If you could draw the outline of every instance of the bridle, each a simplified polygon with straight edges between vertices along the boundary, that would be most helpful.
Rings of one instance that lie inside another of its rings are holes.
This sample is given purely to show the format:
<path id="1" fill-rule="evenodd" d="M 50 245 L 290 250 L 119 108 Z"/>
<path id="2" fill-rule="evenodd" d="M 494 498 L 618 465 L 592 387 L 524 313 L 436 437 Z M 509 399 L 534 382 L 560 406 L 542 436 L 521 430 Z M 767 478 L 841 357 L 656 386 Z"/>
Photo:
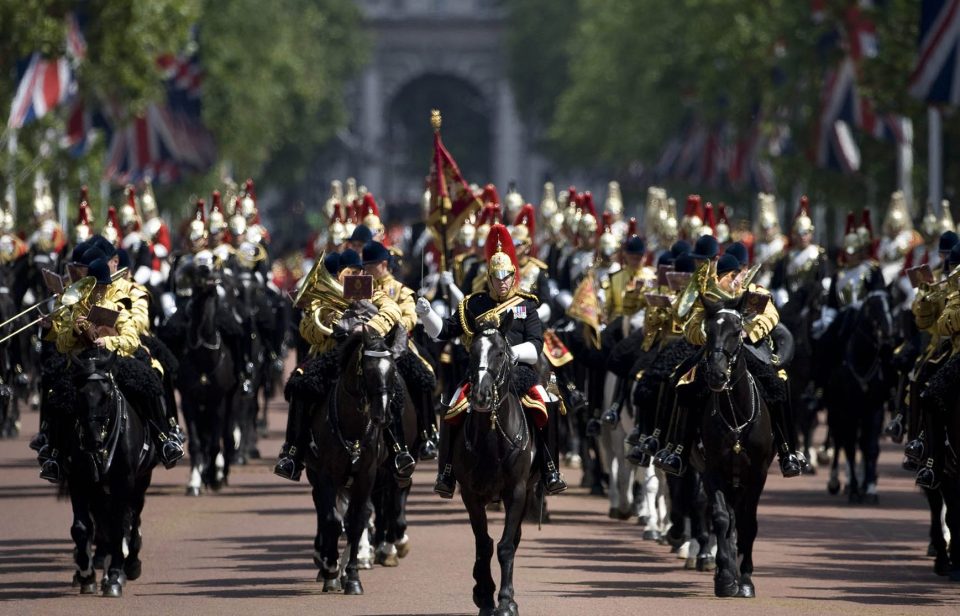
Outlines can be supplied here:
<path id="1" fill-rule="evenodd" d="M 736 365 L 743 347 L 743 338 L 741 333 L 737 337 L 737 347 L 731 352 L 721 346 L 719 350 L 727 359 L 727 365 L 725 371 L 725 380 L 723 385 L 721 391 L 725 391 L 729 394 L 730 389 L 738 382 L 742 375 L 738 376 L 736 380 L 732 380 L 733 371 Z M 717 316 L 723 314 L 729 314 L 735 316 L 739 325 L 738 329 L 742 331 L 743 316 L 735 310 L 724 308 L 716 312 L 713 316 Z M 709 354 L 717 353 L 718 349 L 712 349 Z"/>
<path id="2" fill-rule="evenodd" d="M 491 427 L 496 429 L 499 435 L 515 449 L 524 447 L 523 439 L 528 430 L 526 414 L 521 412 L 521 424 L 516 434 L 512 437 L 506 433 L 503 427 L 504 423 L 500 415 L 500 411 L 506 396 L 501 392 L 505 389 L 510 372 L 511 361 L 503 361 L 494 377 L 493 388 L 493 397 L 490 407 L 486 409 L 476 409 L 471 401 L 470 410 L 490 415 Z M 475 383 L 472 379 L 470 391 L 472 396 L 484 375 L 489 373 L 489 366 L 487 362 L 489 353 L 485 351 L 480 358 L 475 377 Z M 499 332 L 495 329 L 487 329 L 480 332 L 481 337 L 490 337 Z M 470 448 L 468 439 L 468 449 Z"/>
<path id="3" fill-rule="evenodd" d="M 374 432 L 374 418 L 368 411 L 367 391 L 362 387 L 363 366 L 362 357 L 385 358 L 393 356 L 389 350 L 380 350 L 364 349 L 356 362 L 356 372 L 359 391 L 351 391 L 341 378 L 337 387 L 342 387 L 343 391 L 356 400 L 358 410 L 367 416 L 362 435 L 359 440 L 347 441 L 344 437 L 340 426 L 338 398 L 336 394 L 329 396 L 328 423 L 333 434 L 350 457 L 352 465 L 357 463 L 365 445 L 369 444 L 371 436 Z M 384 412 L 389 412 L 386 408 Z"/>

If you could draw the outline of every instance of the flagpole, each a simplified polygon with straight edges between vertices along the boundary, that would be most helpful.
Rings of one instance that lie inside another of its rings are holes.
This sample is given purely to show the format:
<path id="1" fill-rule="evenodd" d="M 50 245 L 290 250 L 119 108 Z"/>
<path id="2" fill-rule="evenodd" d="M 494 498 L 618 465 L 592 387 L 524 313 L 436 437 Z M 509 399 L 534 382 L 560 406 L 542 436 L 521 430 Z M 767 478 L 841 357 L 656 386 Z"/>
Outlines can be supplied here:
<path id="1" fill-rule="evenodd" d="M 913 165 L 913 130 L 912 121 L 906 117 L 898 117 L 900 137 L 897 141 L 897 153 L 898 187 L 903 193 L 911 216 L 916 212 L 916 206 L 914 202 L 914 194 L 912 177 Z"/>
<path id="2" fill-rule="evenodd" d="M 16 181 L 16 158 L 18 151 L 18 132 L 16 128 L 11 128 L 8 133 L 7 145 L 8 151 L 6 198 L 12 219 L 16 226 L 17 214 Z"/>
<path id="3" fill-rule="evenodd" d="M 943 164 L 942 159 L 943 137 L 940 110 L 931 104 L 928 108 L 928 198 L 931 202 L 935 212 L 942 216 L 941 205 L 943 196 L 942 189 L 942 178 Z"/>
<path id="4" fill-rule="evenodd" d="M 449 196 L 445 191 L 436 190 L 438 194 L 434 197 L 438 199 L 441 210 L 440 215 L 440 241 L 441 245 L 440 264 L 440 271 L 447 271 L 447 265 L 448 250 L 447 241 L 447 234 L 448 214 L 452 208 Z M 441 115 L 439 110 L 435 109 L 431 111 L 431 123 L 436 139 L 441 127 L 442 121 Z M 439 188 L 442 182 L 444 182 L 440 161 L 435 159 L 435 168 L 437 187 Z M 437 148 L 434 149 L 436 154 Z"/>

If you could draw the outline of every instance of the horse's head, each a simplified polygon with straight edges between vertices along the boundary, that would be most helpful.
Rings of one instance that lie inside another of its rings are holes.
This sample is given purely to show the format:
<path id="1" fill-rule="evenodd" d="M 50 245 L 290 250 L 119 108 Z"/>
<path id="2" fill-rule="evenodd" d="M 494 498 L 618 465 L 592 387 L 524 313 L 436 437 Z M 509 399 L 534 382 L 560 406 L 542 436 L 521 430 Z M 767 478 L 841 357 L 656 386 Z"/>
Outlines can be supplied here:
<path id="1" fill-rule="evenodd" d="M 384 338 L 371 327 L 364 325 L 362 329 L 362 351 L 359 361 L 359 385 L 362 389 L 363 394 L 369 404 L 369 410 L 371 418 L 376 425 L 383 427 L 387 422 L 390 397 L 393 391 L 396 377 L 396 368 L 390 348 L 390 338 L 393 333 Z"/>
<path id="2" fill-rule="evenodd" d="M 116 414 L 119 392 L 115 385 L 111 371 L 116 361 L 116 354 L 96 347 L 83 352 L 76 358 L 73 374 L 78 396 L 77 415 L 81 432 L 81 449 L 91 453 L 103 452 Z"/>
<path id="3" fill-rule="evenodd" d="M 719 392 L 729 387 L 732 375 L 742 349 L 743 318 L 739 311 L 720 304 L 708 305 L 703 323 L 707 339 L 705 350 L 705 381 L 712 391 Z"/>
<path id="4" fill-rule="evenodd" d="M 868 293 L 860 308 L 860 319 L 866 326 L 868 330 L 874 332 L 878 342 L 881 346 L 892 339 L 894 333 L 893 328 L 893 321 L 887 294 L 884 290 L 878 290 Z"/>
<path id="5" fill-rule="evenodd" d="M 496 319 L 486 320 L 477 324 L 478 330 L 473 339 L 470 349 L 470 359 L 468 374 L 470 384 L 469 401 L 471 409 L 480 412 L 490 412 L 496 409 L 503 398 L 503 392 L 510 376 L 511 361 L 508 342 L 505 336 L 512 320 L 512 312 L 508 312 L 506 317 L 501 317 L 498 323 Z"/>

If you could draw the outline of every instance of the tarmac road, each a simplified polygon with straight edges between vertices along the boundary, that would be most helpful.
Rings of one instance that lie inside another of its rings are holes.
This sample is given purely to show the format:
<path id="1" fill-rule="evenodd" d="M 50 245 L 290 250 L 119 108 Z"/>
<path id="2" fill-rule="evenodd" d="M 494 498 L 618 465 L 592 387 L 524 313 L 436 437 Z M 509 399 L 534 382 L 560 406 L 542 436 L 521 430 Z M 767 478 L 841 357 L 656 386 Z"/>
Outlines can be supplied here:
<path id="1" fill-rule="evenodd" d="M 296 485 L 273 476 L 270 469 L 282 435 L 286 411 L 279 400 L 270 406 L 270 438 L 260 442 L 267 459 L 236 469 L 224 491 L 195 498 L 184 497 L 185 464 L 171 471 L 156 470 L 144 513 L 143 576 L 125 587 L 121 600 L 81 595 L 69 584 L 73 576 L 70 503 L 55 498 L 55 488 L 38 478 L 38 468 L 26 443 L 37 428 L 37 413 L 25 413 L 22 437 L 0 443 L 0 614 L 126 614 L 149 615 L 334 614 L 339 615 L 476 614 L 471 600 L 473 540 L 461 501 L 443 501 L 430 492 L 436 465 L 425 462 L 416 474 L 409 509 L 411 552 L 397 568 L 378 567 L 361 573 L 365 596 L 322 595 L 311 556 L 315 517 L 306 480 Z M 886 442 L 881 458 L 880 506 L 848 506 L 844 497 L 827 495 L 824 475 L 786 480 L 772 473 L 761 503 L 760 531 L 755 550 L 757 599 L 714 599 L 711 574 L 687 571 L 667 547 L 643 540 L 637 523 L 607 519 L 607 499 L 588 496 L 582 487 L 550 500 L 551 525 L 525 525 L 514 582 L 521 614 L 587 614 L 592 616 L 640 613 L 675 616 L 685 614 L 960 614 L 960 585 L 935 576 L 927 552 L 928 515 L 923 497 L 900 467 L 897 447 Z M 566 470 L 569 484 L 578 485 L 579 471 Z"/>

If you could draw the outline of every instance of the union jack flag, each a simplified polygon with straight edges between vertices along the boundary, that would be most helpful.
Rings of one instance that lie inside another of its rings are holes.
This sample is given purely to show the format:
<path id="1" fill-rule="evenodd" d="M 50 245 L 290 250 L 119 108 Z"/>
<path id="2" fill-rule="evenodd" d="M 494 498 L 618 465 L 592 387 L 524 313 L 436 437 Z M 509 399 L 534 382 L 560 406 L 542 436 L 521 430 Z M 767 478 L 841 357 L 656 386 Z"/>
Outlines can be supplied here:
<path id="1" fill-rule="evenodd" d="M 910 77 L 909 91 L 912 96 L 929 103 L 956 105 L 960 102 L 960 62 L 958 62 L 958 48 L 960 48 L 960 0 L 923 0 L 921 11 L 919 53 L 917 63 Z"/>

